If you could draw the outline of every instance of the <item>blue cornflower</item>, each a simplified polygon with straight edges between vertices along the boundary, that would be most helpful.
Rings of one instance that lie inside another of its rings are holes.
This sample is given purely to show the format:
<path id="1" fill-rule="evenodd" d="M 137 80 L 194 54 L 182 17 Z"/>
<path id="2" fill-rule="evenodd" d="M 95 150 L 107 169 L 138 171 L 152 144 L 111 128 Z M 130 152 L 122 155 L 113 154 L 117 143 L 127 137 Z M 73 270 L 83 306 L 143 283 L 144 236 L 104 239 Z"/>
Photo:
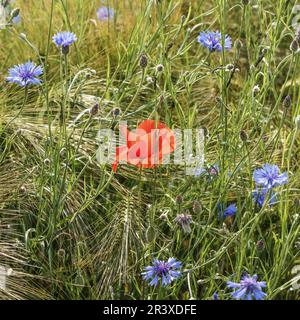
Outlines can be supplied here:
<path id="1" fill-rule="evenodd" d="M 216 291 L 213 295 L 213 300 L 219 300 L 219 296 L 217 292 Z"/>
<path id="2" fill-rule="evenodd" d="M 269 197 L 269 200 L 268 205 L 274 205 L 276 201 L 277 201 L 276 196 L 273 192 L 269 192 L 269 190 L 264 188 L 264 189 L 259 190 L 255 190 L 253 193 L 253 198 L 255 202 L 256 203 L 257 203 L 260 208 L 262 208 L 267 198 Z"/>
<path id="3" fill-rule="evenodd" d="M 173 258 L 169 258 L 168 261 L 163 261 L 155 259 L 152 266 L 148 266 L 144 268 L 145 272 L 142 273 L 144 280 L 149 281 L 150 286 L 157 286 L 159 282 L 159 278 L 160 279 L 163 286 L 167 286 L 167 285 L 171 284 L 172 281 L 180 277 L 181 275 L 180 269 L 182 265 L 182 263 Z"/>
<path id="4" fill-rule="evenodd" d="M 222 35 L 219 31 L 215 32 L 208 31 L 206 32 L 201 32 L 198 38 L 198 42 L 202 44 L 204 47 L 208 48 L 210 52 L 214 52 L 216 51 L 221 52 L 224 50 L 230 50 L 232 47 L 232 42 L 231 38 L 227 35 L 225 35 L 224 42 L 224 46 L 223 48 Z"/>
<path id="5" fill-rule="evenodd" d="M 97 11 L 97 17 L 99 21 L 104 21 L 109 20 L 113 18 L 115 14 L 114 10 L 105 6 L 101 6 Z"/>
<path id="6" fill-rule="evenodd" d="M 259 276 L 255 275 L 252 277 L 248 274 L 247 274 L 242 277 L 240 283 L 236 283 L 229 281 L 227 283 L 227 287 L 230 288 L 237 289 L 232 293 L 232 297 L 237 300 L 254 300 L 264 300 L 264 299 L 267 295 L 261 289 L 267 287 L 266 282 L 259 282 L 257 281 L 258 277 Z"/>
<path id="7" fill-rule="evenodd" d="M 57 47 L 61 47 L 63 52 L 63 53 L 67 54 L 69 50 L 70 45 L 77 41 L 77 37 L 74 33 L 66 31 L 62 31 L 64 32 L 59 32 L 53 36 L 53 41 Z"/>
<path id="8" fill-rule="evenodd" d="M 8 71 L 9 74 L 7 78 L 7 81 L 11 83 L 15 83 L 21 85 L 19 86 L 25 87 L 31 85 L 41 85 L 41 80 L 37 78 L 43 74 L 43 70 L 41 66 L 38 66 L 34 63 L 30 61 L 26 62 L 27 63 L 17 65 L 12 68 Z"/>
<path id="9" fill-rule="evenodd" d="M 254 171 L 253 176 L 255 183 L 259 186 L 269 189 L 285 184 L 288 182 L 288 175 L 286 172 L 282 174 L 280 174 L 280 170 L 279 170 L 278 166 L 274 165 L 266 164 L 260 169 L 258 169 Z"/>
<path id="10" fill-rule="evenodd" d="M 21 14 L 18 15 L 12 19 L 12 23 L 15 24 L 19 24 L 21 22 L 22 18 L 21 19 Z"/>
<path id="11" fill-rule="evenodd" d="M 237 212 L 237 208 L 236 204 L 232 204 L 228 207 L 225 209 L 224 210 L 224 205 L 220 204 L 218 204 L 219 212 L 219 217 L 220 219 L 230 217 L 234 217 Z"/>

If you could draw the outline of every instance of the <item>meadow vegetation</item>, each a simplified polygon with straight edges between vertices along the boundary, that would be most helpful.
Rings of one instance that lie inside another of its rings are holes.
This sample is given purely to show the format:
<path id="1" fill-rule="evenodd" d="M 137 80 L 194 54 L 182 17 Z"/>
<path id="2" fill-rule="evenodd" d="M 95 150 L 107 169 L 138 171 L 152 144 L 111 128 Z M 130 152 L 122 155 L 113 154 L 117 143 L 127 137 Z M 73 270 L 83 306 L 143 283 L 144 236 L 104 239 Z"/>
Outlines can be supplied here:
<path id="1" fill-rule="evenodd" d="M 299 292 L 294 285 L 300 277 L 292 271 L 299 264 L 300 244 L 300 172 L 299 168 L 300 96 L 299 51 L 300 37 L 292 26 L 294 1 L 282 0 L 228 0 L 108 0 L 103 3 L 99 0 L 17 0 L 11 7 L 20 9 L 21 21 L 2 27 L 0 33 L 0 299 L 204 299 L 232 299 L 232 289 L 228 288 L 228 281 L 237 282 L 247 273 L 266 283 L 266 299 L 299 299 Z M 146 119 L 159 120 L 172 129 L 205 129 L 205 163 L 200 174 L 187 177 L 185 167 L 173 164 L 144 169 L 129 165 L 120 165 L 115 173 L 110 165 L 101 165 L 96 157 L 100 142 L 97 136 L 99 129 L 108 128 L 117 131 L 119 122 L 126 120 L 132 129 Z M 181 275 L 168 285 L 150 286 L 140 273 L 156 259 L 167 261 L 171 256 L 182 263 Z M 253 196 L 257 187 L 253 173 L 266 164 L 277 165 L 281 173 L 288 174 L 288 182 L 274 186 L 274 195 L 268 192 L 260 205 Z M 7 81 L 9 68 L 29 60 L 42 67 L 41 84 L 22 87 Z M 232 38 L 232 49 L 212 52 L 197 41 L 200 32 L 217 31 Z M 53 42 L 53 35 L 61 31 L 72 31 L 78 38 L 64 55 Z M 103 20 L 97 19 L 96 10 L 103 5 L 114 10 L 113 16 Z M 224 217 L 222 209 L 234 204 L 237 210 Z M 182 228 L 182 217 L 187 217 L 189 225 Z"/>

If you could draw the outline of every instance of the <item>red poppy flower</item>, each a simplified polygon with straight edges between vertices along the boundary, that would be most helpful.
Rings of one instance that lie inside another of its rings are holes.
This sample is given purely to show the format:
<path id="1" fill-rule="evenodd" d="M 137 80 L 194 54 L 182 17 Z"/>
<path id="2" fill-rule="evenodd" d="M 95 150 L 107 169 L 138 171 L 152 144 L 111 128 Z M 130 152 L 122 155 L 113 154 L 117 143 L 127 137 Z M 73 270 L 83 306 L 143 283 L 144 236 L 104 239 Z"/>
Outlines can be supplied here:
<path id="1" fill-rule="evenodd" d="M 126 163 L 144 168 L 152 168 L 162 163 L 163 157 L 174 152 L 175 148 L 175 137 L 173 132 L 165 124 L 158 122 L 157 123 L 153 120 L 146 120 L 141 123 L 136 130 L 132 131 L 133 132 L 128 131 L 127 126 L 120 126 L 121 133 L 125 139 L 125 143 L 116 149 L 116 159 L 113 165 L 113 170 L 116 172 L 119 163 Z"/>

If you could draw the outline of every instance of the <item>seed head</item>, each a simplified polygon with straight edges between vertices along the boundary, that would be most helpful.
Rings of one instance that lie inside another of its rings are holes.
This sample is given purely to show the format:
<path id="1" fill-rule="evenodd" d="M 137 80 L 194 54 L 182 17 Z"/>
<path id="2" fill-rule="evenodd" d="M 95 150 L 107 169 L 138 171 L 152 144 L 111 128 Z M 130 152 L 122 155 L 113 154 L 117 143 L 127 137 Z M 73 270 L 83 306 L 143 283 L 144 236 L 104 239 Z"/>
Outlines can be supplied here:
<path id="1" fill-rule="evenodd" d="M 186 233 L 190 233 L 191 231 L 191 224 L 193 221 L 192 217 L 189 213 L 188 210 L 187 212 L 177 215 L 177 216 L 174 221 L 175 221 L 175 223 L 181 226 L 182 230 Z"/>

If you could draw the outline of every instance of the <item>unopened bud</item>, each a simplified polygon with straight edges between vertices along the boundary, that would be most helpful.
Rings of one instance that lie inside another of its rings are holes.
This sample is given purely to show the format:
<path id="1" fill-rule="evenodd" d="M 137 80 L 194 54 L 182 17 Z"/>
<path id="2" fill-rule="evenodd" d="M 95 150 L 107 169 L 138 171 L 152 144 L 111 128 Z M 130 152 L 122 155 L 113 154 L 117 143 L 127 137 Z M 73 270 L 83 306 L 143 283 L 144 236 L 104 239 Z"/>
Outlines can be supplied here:
<path id="1" fill-rule="evenodd" d="M 90 114 L 92 118 L 93 117 L 98 113 L 99 109 L 99 104 L 95 104 L 90 110 Z"/>
<path id="2" fill-rule="evenodd" d="M 159 218 L 160 220 L 165 221 L 169 218 L 168 217 L 166 213 L 162 213 Z"/>
<path id="3" fill-rule="evenodd" d="M 159 74 L 160 73 L 164 71 L 164 66 L 161 64 L 160 64 L 156 66 L 156 70 Z"/>
<path id="4" fill-rule="evenodd" d="M 246 132 L 243 130 L 241 130 L 240 133 L 240 139 L 244 142 L 246 142 L 248 140 L 248 136 Z"/>
<path id="5" fill-rule="evenodd" d="M 291 107 L 292 101 L 291 97 L 289 95 L 287 96 L 286 96 L 283 102 L 283 106 L 288 109 L 289 108 Z"/>
<path id="6" fill-rule="evenodd" d="M 16 8 L 12 10 L 11 15 L 11 19 L 13 19 L 19 16 L 20 12 L 20 9 L 18 8 Z"/>
<path id="7" fill-rule="evenodd" d="M 24 40 L 27 40 L 27 37 L 25 33 L 20 33 L 20 38 Z"/>
<path id="8" fill-rule="evenodd" d="M 200 213 L 202 208 L 201 203 L 198 201 L 194 201 L 193 206 L 193 212 L 196 214 Z"/>
<path id="9" fill-rule="evenodd" d="M 260 240 L 256 243 L 257 250 L 262 251 L 264 249 L 265 245 L 264 241 L 262 239 Z"/>
<path id="10" fill-rule="evenodd" d="M 63 46 L 61 50 L 62 50 L 62 54 L 64 55 L 68 55 L 69 53 L 69 46 Z"/>
<path id="11" fill-rule="evenodd" d="M 141 68 L 144 69 L 147 67 L 148 63 L 148 59 L 146 55 L 144 54 L 143 53 L 140 57 L 140 61 L 139 63 Z"/>
<path id="12" fill-rule="evenodd" d="M 253 96 L 255 96 L 260 92 L 260 88 L 257 84 L 255 87 L 254 85 L 253 92 Z"/>
<path id="13" fill-rule="evenodd" d="M 119 108 L 115 108 L 115 110 L 114 108 L 112 112 L 114 117 L 116 117 L 120 115 L 121 111 Z"/>
<path id="14" fill-rule="evenodd" d="M 243 42 L 242 44 L 241 40 L 237 39 L 234 44 L 235 48 L 238 50 L 240 50 L 243 46 Z"/>
<path id="15" fill-rule="evenodd" d="M 180 195 L 179 194 L 176 198 L 176 203 L 178 204 L 182 204 L 183 202 L 183 197 Z"/>
<path id="16" fill-rule="evenodd" d="M 66 253 L 64 249 L 60 249 L 57 251 L 57 255 L 61 258 L 64 259 L 66 254 Z"/>
<path id="17" fill-rule="evenodd" d="M 232 64 L 228 64 L 229 65 L 226 65 L 225 69 L 227 70 L 225 71 L 230 71 L 234 70 L 235 66 Z"/>

